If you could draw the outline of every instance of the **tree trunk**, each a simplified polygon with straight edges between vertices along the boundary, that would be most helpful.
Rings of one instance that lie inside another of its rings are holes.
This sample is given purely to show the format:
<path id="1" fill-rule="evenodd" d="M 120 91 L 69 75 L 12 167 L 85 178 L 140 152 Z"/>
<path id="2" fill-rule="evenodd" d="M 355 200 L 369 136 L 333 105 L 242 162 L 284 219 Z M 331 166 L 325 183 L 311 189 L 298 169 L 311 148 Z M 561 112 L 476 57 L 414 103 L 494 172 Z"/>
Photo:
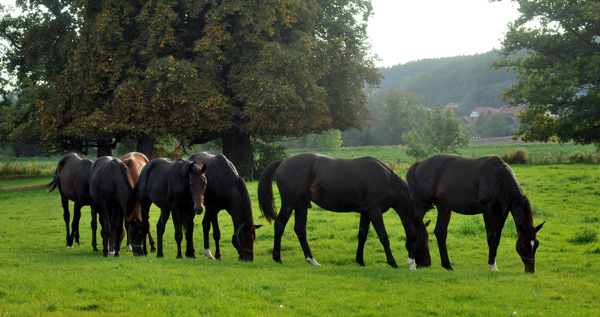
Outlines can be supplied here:
<path id="1" fill-rule="evenodd" d="M 253 180 L 253 173 L 252 175 L 254 159 L 250 137 L 248 134 L 240 132 L 228 132 L 222 134 L 222 141 L 223 153 L 234 165 L 241 176 L 248 180 Z"/>
<path id="2" fill-rule="evenodd" d="M 148 136 L 140 136 L 142 137 L 138 137 L 136 151 L 143 153 L 150 161 L 153 157 L 154 144 L 155 140 L 154 139 Z"/>
<path id="3" fill-rule="evenodd" d="M 112 141 L 110 140 L 98 140 L 97 147 L 97 156 L 98 158 L 104 156 L 111 156 L 112 154 Z"/>

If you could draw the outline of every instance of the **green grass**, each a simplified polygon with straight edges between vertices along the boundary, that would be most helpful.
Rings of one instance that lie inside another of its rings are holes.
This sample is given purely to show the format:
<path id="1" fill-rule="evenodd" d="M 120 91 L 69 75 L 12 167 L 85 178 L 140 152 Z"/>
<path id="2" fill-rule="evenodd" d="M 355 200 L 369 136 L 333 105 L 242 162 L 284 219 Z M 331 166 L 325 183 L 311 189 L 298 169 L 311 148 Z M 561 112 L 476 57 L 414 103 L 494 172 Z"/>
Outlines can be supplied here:
<path id="1" fill-rule="evenodd" d="M 393 269 L 386 264 L 383 250 L 372 228 L 365 249 L 366 267 L 359 267 L 354 261 L 359 214 L 338 214 L 314 208 L 308 212 L 308 239 L 315 257 L 324 267 L 318 268 L 306 264 L 293 229 L 293 216 L 288 224 L 282 242 L 282 266 L 271 260 L 274 227 L 261 218 L 256 199 L 256 182 L 249 183 L 255 221 L 266 226 L 258 230 L 254 263 L 237 262 L 237 253 L 231 245 L 232 223 L 226 212 L 219 213 L 222 235 L 222 261 L 210 261 L 202 257 L 201 217 L 196 218 L 195 243 L 198 259 L 177 259 L 171 220 L 165 234 L 165 258 L 159 259 L 153 255 L 137 258 L 126 252 L 121 258 L 104 258 L 98 253 L 92 252 L 89 208 L 84 206 L 81 224 L 82 245 L 72 249 L 65 249 L 65 232 L 58 192 L 48 193 L 43 189 L 0 193 L 0 315 L 108 315 L 116 314 L 139 315 L 317 315 L 490 315 L 494 316 L 523 315 L 598 315 L 600 290 L 600 244 L 596 238 L 599 220 L 597 212 L 600 201 L 600 169 L 598 165 L 567 164 L 514 166 L 514 171 L 535 208 L 536 224 L 547 221 L 538 236 L 540 240 L 535 274 L 525 274 L 523 265 L 515 251 L 516 230 L 510 216 L 505 227 L 497 259 L 500 272 L 493 272 L 487 268 L 487 247 L 482 217 L 453 214 L 449 227 L 448 244 L 450 259 L 455 270 L 448 272 L 441 267 L 433 230 L 436 212 L 432 210 L 425 217 L 434 221 L 430 227 L 432 267 L 411 272 L 404 263 L 407 256 L 404 246 L 405 236 L 401 223 L 393 211 L 386 213 L 384 219 L 400 269 Z M 158 217 L 158 209 L 151 210 L 152 232 Z"/>

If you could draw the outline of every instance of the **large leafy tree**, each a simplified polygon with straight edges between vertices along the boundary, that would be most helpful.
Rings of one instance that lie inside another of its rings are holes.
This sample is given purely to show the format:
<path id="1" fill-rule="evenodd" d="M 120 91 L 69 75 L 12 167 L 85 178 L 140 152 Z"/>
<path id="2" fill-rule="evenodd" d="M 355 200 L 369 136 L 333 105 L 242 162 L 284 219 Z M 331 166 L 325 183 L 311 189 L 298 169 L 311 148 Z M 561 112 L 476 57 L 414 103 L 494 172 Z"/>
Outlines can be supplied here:
<path id="1" fill-rule="evenodd" d="M 567 1 L 561 0 L 538 0 L 532 1 L 514 0 L 519 6 L 520 16 L 510 24 L 503 42 L 502 54 L 505 57 L 495 63 L 497 69 L 510 68 L 518 70 L 518 83 L 507 90 L 504 94 L 505 98 L 528 106 L 519 116 L 523 125 L 516 134 L 526 140 L 547 141 L 553 139 L 563 142 L 573 141 L 585 144 L 593 143 L 600 147 L 600 1 L 578 0 Z M 508 58 L 513 54 L 524 50 L 528 55 L 520 58 Z"/>
<path id="2" fill-rule="evenodd" d="M 167 133 L 191 143 L 199 143 L 222 137 L 224 153 L 237 164 L 251 164 L 250 135 L 271 138 L 302 135 L 332 129 L 364 128 L 368 118 L 363 89 L 364 84 L 377 84 L 379 80 L 367 42 L 366 22 L 372 12 L 370 2 L 363 0 L 324 0 L 204 1 L 166 0 L 144 1 L 79 0 L 75 1 L 59 1 L 72 19 L 68 27 L 74 35 L 71 45 L 62 51 L 67 57 L 54 77 L 45 77 L 40 84 L 53 88 L 51 96 L 35 103 L 43 137 L 55 144 L 94 140 L 108 142 L 130 134 L 148 140 Z M 38 38 L 28 33 L 29 27 L 16 25 L 20 32 L 17 43 Z M 53 1 L 31 0 L 19 2 L 25 6 L 39 7 Z M 16 64 L 28 65 L 26 60 Z M 39 22 L 45 27 L 49 22 Z"/>

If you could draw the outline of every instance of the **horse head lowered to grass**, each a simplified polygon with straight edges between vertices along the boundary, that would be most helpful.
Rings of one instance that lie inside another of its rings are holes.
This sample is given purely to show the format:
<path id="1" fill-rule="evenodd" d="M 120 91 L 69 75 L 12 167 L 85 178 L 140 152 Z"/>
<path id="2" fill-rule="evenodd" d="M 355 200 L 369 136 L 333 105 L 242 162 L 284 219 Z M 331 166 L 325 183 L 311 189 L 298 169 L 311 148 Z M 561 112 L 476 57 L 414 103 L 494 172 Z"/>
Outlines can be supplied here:
<path id="1" fill-rule="evenodd" d="M 412 165 L 407 174 L 407 180 L 418 210 L 418 217 L 422 219 L 425 213 L 435 204 L 438 212 L 436 226 L 434 231 L 437 239 L 442 265 L 445 269 L 452 270 L 448 256 L 446 244 L 447 229 L 450 218 L 451 211 L 468 215 L 483 214 L 486 229 L 489 252 L 488 265 L 493 270 L 497 270 L 496 261 L 497 249 L 500 241 L 501 233 L 509 212 L 512 214 L 518 234 L 516 248 L 525 266 L 525 272 L 535 272 L 535 254 L 539 244 L 537 233 L 542 227 L 544 223 L 535 227 L 533 214 L 529 200 L 524 194 L 510 167 L 501 159 L 495 156 L 472 159 L 449 154 L 438 154 Z"/>
<path id="2" fill-rule="evenodd" d="M 138 201 L 141 207 L 142 223 L 133 222 L 130 229 L 131 233 L 132 248 L 135 255 L 147 254 L 145 239 L 148 229 L 149 210 L 152 202 L 161 209 L 161 215 L 157 225 L 157 257 L 164 257 L 162 243 L 166 223 L 172 213 L 175 232 L 175 238 L 177 245 L 177 258 L 182 258 L 181 243 L 184 230 L 187 242 L 185 256 L 194 259 L 195 253 L 193 242 L 194 216 L 202 213 L 204 208 L 204 198 L 207 182 L 205 175 L 207 165 L 187 160 L 180 160 L 173 162 L 167 159 L 161 158 L 152 160 L 144 166 L 138 182 L 131 192 L 127 209 L 129 217 Z"/>
<path id="3" fill-rule="evenodd" d="M 205 214 L 202 222 L 204 235 L 204 252 L 206 257 L 210 259 L 221 259 L 221 255 L 219 242 L 221 234 L 218 224 L 218 211 L 225 209 L 231 217 L 234 225 L 234 233 L 232 237 L 232 243 L 239 255 L 239 260 L 246 261 L 253 261 L 254 255 L 255 229 L 260 227 L 260 225 L 255 226 L 253 218 L 251 202 L 245 181 L 238 173 L 234 165 L 224 155 L 215 155 L 205 152 L 191 154 L 189 159 L 207 166 L 206 177 L 208 182 L 205 195 Z M 212 224 L 215 243 L 215 256 L 211 254 L 209 243 L 209 235 Z"/>

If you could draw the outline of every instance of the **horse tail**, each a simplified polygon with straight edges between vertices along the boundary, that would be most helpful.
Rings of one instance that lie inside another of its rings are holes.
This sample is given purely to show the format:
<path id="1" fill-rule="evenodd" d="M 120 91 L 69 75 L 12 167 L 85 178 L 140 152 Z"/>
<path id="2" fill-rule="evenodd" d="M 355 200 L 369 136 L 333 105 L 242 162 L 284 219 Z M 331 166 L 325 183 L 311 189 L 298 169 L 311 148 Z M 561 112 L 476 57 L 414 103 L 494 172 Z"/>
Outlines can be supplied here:
<path id="1" fill-rule="evenodd" d="M 49 193 L 53 191 L 59 186 L 60 186 L 58 174 L 57 176 L 56 172 L 53 176 L 53 180 L 48 184 L 46 186 L 48 194 Z"/>
<path id="2" fill-rule="evenodd" d="M 433 200 L 425 193 L 424 189 L 417 184 L 416 181 L 415 171 L 420 163 L 418 162 L 410 167 L 407 173 L 406 178 L 408 186 L 410 191 L 411 199 L 418 205 L 423 206 L 427 208 L 433 204 Z"/>
<path id="3" fill-rule="evenodd" d="M 261 176 L 259 181 L 258 188 L 258 194 L 259 206 L 264 217 L 271 223 L 271 221 L 276 219 L 278 215 L 275 209 L 272 186 L 272 183 L 274 176 L 276 170 L 283 161 L 279 160 L 271 163 L 265 170 Z"/>

